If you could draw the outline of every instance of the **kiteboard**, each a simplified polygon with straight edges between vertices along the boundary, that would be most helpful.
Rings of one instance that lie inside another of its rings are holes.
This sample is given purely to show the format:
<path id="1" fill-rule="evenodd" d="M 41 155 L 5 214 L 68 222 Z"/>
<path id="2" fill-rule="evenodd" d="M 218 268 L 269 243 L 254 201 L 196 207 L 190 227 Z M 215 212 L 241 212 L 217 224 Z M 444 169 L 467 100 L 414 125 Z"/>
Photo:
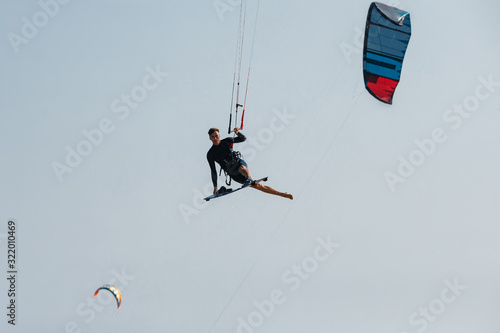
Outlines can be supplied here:
<path id="1" fill-rule="evenodd" d="M 230 189 L 232 188 L 227 189 L 223 186 L 215 195 L 211 195 L 209 196 L 204 198 L 205 201 L 208 201 L 212 199 L 227 195 L 248 187 L 252 185 L 254 185 L 263 181 L 267 181 L 269 177 L 263 177 L 265 178 L 258 179 L 246 184 L 244 184 L 240 187 L 236 189 Z"/>

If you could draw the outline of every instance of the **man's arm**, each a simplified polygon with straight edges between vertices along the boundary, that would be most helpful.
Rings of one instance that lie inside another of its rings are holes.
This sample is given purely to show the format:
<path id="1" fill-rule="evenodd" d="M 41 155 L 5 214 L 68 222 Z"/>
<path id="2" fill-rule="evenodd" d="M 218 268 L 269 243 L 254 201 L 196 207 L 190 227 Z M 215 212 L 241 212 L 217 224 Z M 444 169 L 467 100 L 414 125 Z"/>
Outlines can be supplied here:
<path id="1" fill-rule="evenodd" d="M 246 139 L 246 138 L 240 131 L 239 133 L 239 128 L 235 128 L 234 131 L 236 134 L 238 136 L 234 138 L 234 143 L 244 142 Z"/>
<path id="2" fill-rule="evenodd" d="M 207 154 L 207 159 L 210 167 L 211 173 L 211 177 L 214 188 L 214 195 L 217 191 L 217 174 L 216 169 L 215 162 L 212 156 L 208 153 Z"/>

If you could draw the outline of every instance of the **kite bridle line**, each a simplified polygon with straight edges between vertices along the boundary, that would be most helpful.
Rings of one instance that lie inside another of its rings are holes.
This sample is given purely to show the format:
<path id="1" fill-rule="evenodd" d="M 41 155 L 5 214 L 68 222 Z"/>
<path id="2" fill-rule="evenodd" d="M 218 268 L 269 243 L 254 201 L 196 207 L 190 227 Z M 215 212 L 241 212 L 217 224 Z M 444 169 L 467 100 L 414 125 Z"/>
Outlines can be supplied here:
<path id="1" fill-rule="evenodd" d="M 232 132 L 231 128 L 233 103 L 234 99 L 235 89 L 236 91 L 236 106 L 235 113 L 236 111 L 235 128 L 236 126 L 237 116 L 239 101 L 239 91 L 241 72 L 242 57 L 243 51 L 244 31 L 246 11 L 246 0 L 242 0 L 240 7 L 240 16 L 238 32 L 236 53 L 234 70 L 233 79 L 232 94 L 230 112 L 230 116 L 228 130 L 228 134 Z M 243 6 L 243 1 L 245 1 L 245 6 Z M 235 87 L 235 81 L 236 83 L 236 90 Z"/>
<path id="2" fill-rule="evenodd" d="M 240 8 L 240 20 L 236 53 L 235 68 L 233 76 L 233 85 L 231 103 L 229 122 L 228 130 L 228 134 L 232 133 L 231 122 L 232 124 L 233 105 L 235 106 L 235 116 L 234 127 L 237 127 L 238 117 L 238 108 L 242 107 L 242 112 L 240 129 L 243 129 L 244 123 L 244 117 L 245 113 L 249 82 L 252 58 L 253 58 L 253 53 L 255 37 L 257 21 L 259 10 L 260 0 L 258 0 L 257 5 L 252 42 L 250 50 L 250 56 L 244 100 L 243 105 L 239 103 L 239 95 L 243 50 L 245 31 L 247 0 L 242 0 Z M 233 104 L 235 91 L 236 91 L 236 103 Z M 234 87 L 236 82 L 236 88 Z"/>
<path id="3" fill-rule="evenodd" d="M 251 65 L 253 56 L 254 45 L 256 32 L 257 23 L 259 10 L 260 2 L 260 0 L 258 0 L 257 4 L 257 8 L 255 18 L 254 28 L 251 47 L 249 63 L 246 86 L 245 95 L 242 114 L 241 120 L 241 124 L 240 128 L 243 129 L 244 123 L 244 117 L 245 113 L 248 90 L 250 74 Z"/>

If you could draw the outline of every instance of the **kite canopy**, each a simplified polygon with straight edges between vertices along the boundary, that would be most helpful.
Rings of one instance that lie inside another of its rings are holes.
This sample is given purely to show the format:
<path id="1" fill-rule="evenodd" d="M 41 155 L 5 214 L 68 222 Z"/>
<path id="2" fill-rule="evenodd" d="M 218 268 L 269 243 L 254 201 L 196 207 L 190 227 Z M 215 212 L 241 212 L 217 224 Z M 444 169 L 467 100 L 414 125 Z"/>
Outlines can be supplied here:
<path id="1" fill-rule="evenodd" d="M 385 103 L 392 104 L 392 99 L 400 78 L 403 61 L 410 38 L 411 34 L 411 25 L 409 13 L 400 9 L 376 2 L 372 2 L 369 9 L 366 23 L 363 56 L 363 70 L 365 86 L 369 93 L 379 100 Z"/>
<path id="2" fill-rule="evenodd" d="M 99 292 L 101 289 L 110 291 L 114 296 L 116 300 L 117 304 L 117 308 L 119 309 L 121 305 L 122 299 L 121 292 L 114 286 L 107 284 L 102 286 L 95 291 L 94 296 L 97 296 Z"/>

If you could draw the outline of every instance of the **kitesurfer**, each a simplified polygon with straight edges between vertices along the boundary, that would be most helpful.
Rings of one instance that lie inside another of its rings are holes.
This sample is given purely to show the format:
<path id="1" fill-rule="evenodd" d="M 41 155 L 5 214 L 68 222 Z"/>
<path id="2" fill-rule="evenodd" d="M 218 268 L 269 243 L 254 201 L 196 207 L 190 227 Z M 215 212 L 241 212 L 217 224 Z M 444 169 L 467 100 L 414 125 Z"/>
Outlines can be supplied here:
<path id="1" fill-rule="evenodd" d="M 234 143 L 239 143 L 245 141 L 246 137 L 241 133 L 239 128 L 235 128 L 234 131 L 237 137 L 228 137 L 221 140 L 219 130 L 216 128 L 211 128 L 208 132 L 209 138 L 213 144 L 207 154 L 207 158 L 211 171 L 212 182 L 214 187 L 213 194 L 217 194 L 217 174 L 215 164 L 216 161 L 226 173 L 228 175 L 235 181 L 244 185 L 249 186 L 269 194 L 277 195 L 289 199 L 294 199 L 291 194 L 277 191 L 270 187 L 255 182 L 252 178 L 246 162 L 241 158 L 241 154 L 237 151 L 233 151 L 232 147 Z"/>

